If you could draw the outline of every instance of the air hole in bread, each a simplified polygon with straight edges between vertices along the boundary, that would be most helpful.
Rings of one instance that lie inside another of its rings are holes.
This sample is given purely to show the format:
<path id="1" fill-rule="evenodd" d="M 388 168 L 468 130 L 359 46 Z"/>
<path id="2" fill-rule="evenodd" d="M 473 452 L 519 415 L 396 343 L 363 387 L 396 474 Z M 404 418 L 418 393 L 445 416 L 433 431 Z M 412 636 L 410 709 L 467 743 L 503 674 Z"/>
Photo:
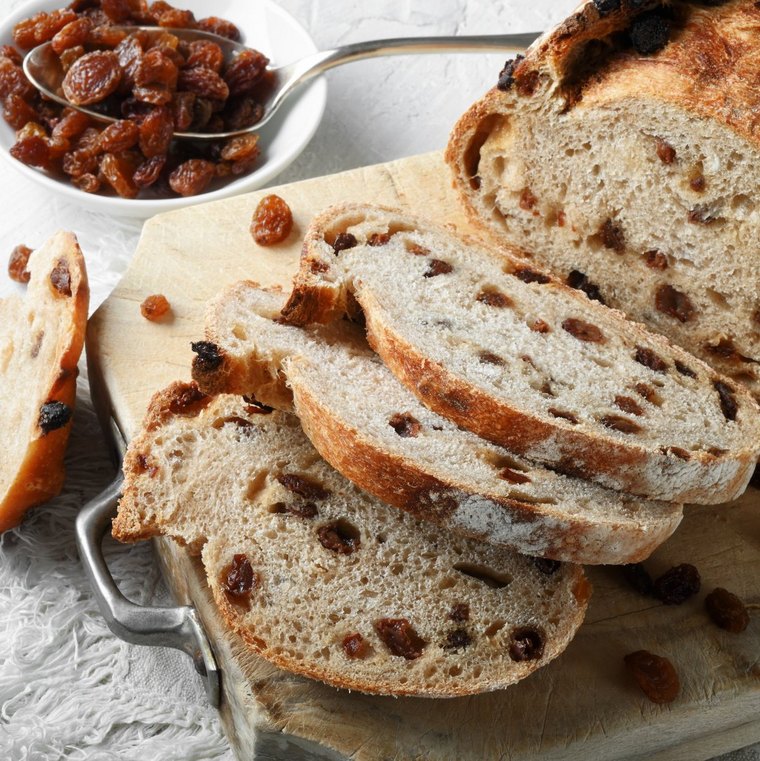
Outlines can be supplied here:
<path id="1" fill-rule="evenodd" d="M 578 418 L 574 414 L 567 411 L 552 407 L 551 407 L 546 411 L 552 416 L 556 418 L 565 420 L 574 425 L 578 423 Z"/>
<path id="2" fill-rule="evenodd" d="M 341 518 L 322 526 L 316 531 L 320 542 L 325 549 L 344 555 L 349 555 L 360 549 L 361 544 L 360 533 L 359 529 L 351 523 L 345 519 Z"/>
<path id="3" fill-rule="evenodd" d="M 454 677 L 459 677 L 462 673 L 462 667 L 458 665 L 454 665 L 449 668 L 448 672 L 449 676 Z"/>
<path id="4" fill-rule="evenodd" d="M 476 177 L 479 173 L 479 168 L 481 157 L 481 149 L 487 140 L 498 133 L 504 128 L 508 128 L 508 119 L 502 115 L 496 114 L 492 114 L 482 119 L 479 124 L 463 153 L 463 164 L 465 171 L 469 177 Z"/>
<path id="5" fill-rule="evenodd" d="M 506 468 L 519 473 L 529 472 L 530 468 L 528 466 L 511 456 L 494 451 L 486 450 L 481 450 L 478 454 L 481 460 L 491 466 L 497 471 L 501 471 Z"/>
<path id="6" fill-rule="evenodd" d="M 406 411 L 405 413 L 395 413 L 389 420 L 389 425 L 393 428 L 397 435 L 403 438 L 413 438 L 418 436 L 421 429 L 421 424 L 416 418 Z"/>
<path id="7" fill-rule="evenodd" d="M 472 674 L 473 679 L 477 679 L 481 676 L 482 672 L 482 667 L 478 666 L 477 666 L 473 669 Z"/>
<path id="8" fill-rule="evenodd" d="M 408 253 L 409 253 L 415 256 L 429 256 L 431 253 L 430 249 L 412 240 L 404 240 L 404 245 Z"/>
<path id="9" fill-rule="evenodd" d="M 335 242 L 339 235 L 346 234 L 349 229 L 358 225 L 366 221 L 364 217 L 359 215 L 349 216 L 350 217 L 343 216 L 340 218 L 339 223 L 326 229 L 323 236 L 324 240 L 332 247 L 334 247 Z"/>
<path id="10" fill-rule="evenodd" d="M 541 505 L 553 505 L 558 504 L 557 500 L 549 497 L 544 498 L 534 497 L 535 496 L 525 494 L 517 490 L 514 490 L 509 493 L 509 498 L 528 504 Z"/>
<path id="11" fill-rule="evenodd" d="M 619 415 L 612 414 L 601 417 L 598 421 L 605 427 L 624 434 L 634 434 L 641 433 L 644 428 L 634 421 Z"/>
<path id="12" fill-rule="evenodd" d="M 504 620 L 499 619 L 499 620 L 494 621 L 484 630 L 484 635 L 489 638 L 493 638 L 500 630 L 502 630 L 506 623 Z"/>
<path id="13" fill-rule="evenodd" d="M 234 324 L 232 331 L 234 337 L 241 341 L 248 341 L 248 334 L 244 326 L 240 324 Z"/>
<path id="14" fill-rule="evenodd" d="M 707 288 L 705 292 L 709 300 L 717 307 L 724 310 L 731 310 L 731 304 L 725 295 L 711 288 Z"/>
<path id="15" fill-rule="evenodd" d="M 452 567 L 457 571 L 478 581 L 493 589 L 502 589 L 508 587 L 512 581 L 512 577 L 508 574 L 499 572 L 486 566 L 469 563 L 457 563 Z"/>
<path id="16" fill-rule="evenodd" d="M 438 585 L 438 589 L 444 590 L 452 588 L 457 585 L 456 579 L 449 576 L 444 576 L 440 581 Z"/>

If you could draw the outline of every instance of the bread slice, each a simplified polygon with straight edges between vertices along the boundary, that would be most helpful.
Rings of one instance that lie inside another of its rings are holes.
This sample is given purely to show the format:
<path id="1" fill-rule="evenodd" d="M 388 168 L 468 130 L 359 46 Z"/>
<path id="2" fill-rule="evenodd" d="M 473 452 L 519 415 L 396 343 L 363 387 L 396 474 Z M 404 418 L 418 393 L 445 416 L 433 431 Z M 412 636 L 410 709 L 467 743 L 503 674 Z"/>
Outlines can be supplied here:
<path id="1" fill-rule="evenodd" d="M 590 589 L 580 567 L 536 560 L 468 539 L 452 537 L 359 491 L 318 456 L 294 416 L 249 404 L 237 396 L 204 397 L 194 385 L 175 383 L 152 399 L 143 429 L 131 443 L 124 462 L 125 486 L 112 534 L 123 542 L 164 534 L 200 551 L 210 587 L 222 616 L 253 651 L 282 668 L 338 686 L 372 693 L 445 697 L 498 689 L 518 681 L 561 653 L 583 620 Z"/>
<path id="2" fill-rule="evenodd" d="M 760 72 L 760 37 L 747 31 L 760 27 L 760 5 L 746 1 L 698 3 L 673 2 L 669 10 L 641 15 L 627 3 L 600 2 L 588 2 L 530 49 L 523 60 L 508 65 L 501 79 L 503 90 L 493 89 L 461 118 L 453 131 L 447 151 L 457 187 L 473 221 L 506 243 L 528 251 L 537 265 L 548 267 L 566 282 L 645 323 L 749 388 L 760 400 L 760 273 L 755 256 L 760 232 L 760 181 L 754 169 L 760 161 L 760 140 L 757 129 L 757 83 Z M 658 51 L 644 56 L 628 43 L 642 29 L 666 31 L 665 21 L 671 26 L 669 42 Z"/>
<path id="3" fill-rule="evenodd" d="M 395 375 L 431 409 L 460 425 L 515 452 L 569 474 L 597 481 L 608 487 L 663 500 L 714 503 L 732 499 L 745 490 L 760 449 L 760 410 L 751 395 L 683 350 L 521 261 L 396 210 L 360 205 L 340 205 L 320 214 L 306 233 L 301 267 L 282 318 L 294 324 L 329 321 L 362 308 L 370 343 Z"/>
<path id="4" fill-rule="evenodd" d="M 31 255 L 27 266 L 31 276 L 25 297 L 11 296 L 0 302 L 0 407 L 6 440 L 0 448 L 0 532 L 19 525 L 25 510 L 55 497 L 62 488 L 65 476 L 63 460 L 69 435 L 76 394 L 77 364 L 82 350 L 88 310 L 89 292 L 84 260 L 74 234 L 60 231 Z"/>
<path id="5" fill-rule="evenodd" d="M 382 500 L 453 532 L 508 546 L 523 553 L 584 564 L 632 563 L 645 558 L 675 530 L 683 513 L 679 504 L 649 502 L 538 467 L 460 428 L 424 407 L 388 370 L 366 344 L 362 328 L 347 321 L 303 329 L 276 322 L 285 299 L 281 293 L 264 291 L 249 281 L 230 286 L 208 305 L 206 324 L 206 357 L 212 345 L 220 360 L 213 369 L 199 355 L 193 366 L 194 377 L 205 391 L 253 394 L 259 401 L 296 412 L 307 435 L 320 454 L 343 475 Z"/>

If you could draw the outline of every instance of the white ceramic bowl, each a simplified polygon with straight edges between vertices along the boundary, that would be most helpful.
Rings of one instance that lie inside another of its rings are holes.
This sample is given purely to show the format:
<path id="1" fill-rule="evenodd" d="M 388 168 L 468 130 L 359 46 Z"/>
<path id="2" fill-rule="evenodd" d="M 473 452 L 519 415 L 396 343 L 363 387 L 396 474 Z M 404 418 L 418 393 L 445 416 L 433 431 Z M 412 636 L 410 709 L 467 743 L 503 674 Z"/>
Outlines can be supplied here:
<path id="1" fill-rule="evenodd" d="M 285 169 L 304 149 L 314 134 L 322 118 L 326 102 L 327 87 L 324 79 L 320 79 L 295 92 L 260 133 L 261 155 L 254 171 L 210 192 L 187 198 L 178 197 L 140 200 L 86 193 L 78 189 L 66 179 L 59 179 L 12 159 L 8 151 L 15 141 L 15 133 L 0 115 L 0 154 L 24 175 L 81 207 L 97 212 L 142 218 L 195 203 L 212 201 L 261 187 Z M 270 0 L 188 0 L 178 0 L 172 5 L 192 10 L 198 18 L 213 15 L 228 19 L 237 25 L 241 31 L 244 43 L 266 54 L 275 65 L 285 64 L 316 51 L 316 46 L 306 31 L 293 17 Z M 38 12 L 64 7 L 67 0 L 31 0 L 18 8 L 0 23 L 0 44 L 12 44 L 12 30 L 17 22 Z"/>

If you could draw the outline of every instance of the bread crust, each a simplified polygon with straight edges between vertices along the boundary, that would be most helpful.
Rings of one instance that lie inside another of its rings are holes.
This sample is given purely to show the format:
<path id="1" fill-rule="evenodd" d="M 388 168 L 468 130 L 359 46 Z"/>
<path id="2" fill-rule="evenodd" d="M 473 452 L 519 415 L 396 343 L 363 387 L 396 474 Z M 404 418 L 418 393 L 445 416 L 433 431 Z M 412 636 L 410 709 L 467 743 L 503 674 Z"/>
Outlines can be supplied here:
<path id="1" fill-rule="evenodd" d="M 46 326 L 48 330 L 59 331 L 52 366 L 46 369 L 48 380 L 45 384 L 46 392 L 38 399 L 35 409 L 38 414 L 41 405 L 49 401 L 59 401 L 74 411 L 76 395 L 77 364 L 83 348 L 89 302 L 89 287 L 84 259 L 75 236 L 68 232 L 59 232 L 34 254 L 30 263 L 32 279 L 29 286 L 30 291 L 39 283 L 49 278 L 52 268 L 62 261 L 66 263 L 70 278 L 70 295 L 67 295 L 64 313 L 58 316 L 59 323 Z M 0 502 L 0 532 L 18 526 L 28 509 L 51 499 L 60 493 L 65 479 L 64 458 L 72 423 L 71 418 L 66 424 L 46 433 L 36 423 L 33 438 L 24 444 L 25 453 L 17 472 L 3 474 L 9 485 Z M 19 315 L 19 320 L 25 319 L 27 304 L 29 308 L 45 308 L 45 304 L 28 304 L 30 297 L 28 293 L 24 305 L 24 313 Z"/>

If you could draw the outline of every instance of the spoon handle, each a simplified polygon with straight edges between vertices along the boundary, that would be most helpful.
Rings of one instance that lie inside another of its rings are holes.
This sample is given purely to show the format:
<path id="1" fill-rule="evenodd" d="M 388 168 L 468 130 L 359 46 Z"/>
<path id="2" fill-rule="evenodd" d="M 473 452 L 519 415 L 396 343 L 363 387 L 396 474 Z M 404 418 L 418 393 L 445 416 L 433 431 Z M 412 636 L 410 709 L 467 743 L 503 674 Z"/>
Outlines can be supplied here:
<path id="1" fill-rule="evenodd" d="M 475 52 L 489 50 L 518 51 L 523 50 L 539 37 L 539 33 L 523 33 L 500 35 L 423 37 L 393 38 L 353 43 L 332 49 L 318 52 L 277 69 L 283 84 L 267 110 L 272 114 L 293 89 L 332 68 L 354 61 L 379 57 L 410 54 L 459 53 Z"/>

